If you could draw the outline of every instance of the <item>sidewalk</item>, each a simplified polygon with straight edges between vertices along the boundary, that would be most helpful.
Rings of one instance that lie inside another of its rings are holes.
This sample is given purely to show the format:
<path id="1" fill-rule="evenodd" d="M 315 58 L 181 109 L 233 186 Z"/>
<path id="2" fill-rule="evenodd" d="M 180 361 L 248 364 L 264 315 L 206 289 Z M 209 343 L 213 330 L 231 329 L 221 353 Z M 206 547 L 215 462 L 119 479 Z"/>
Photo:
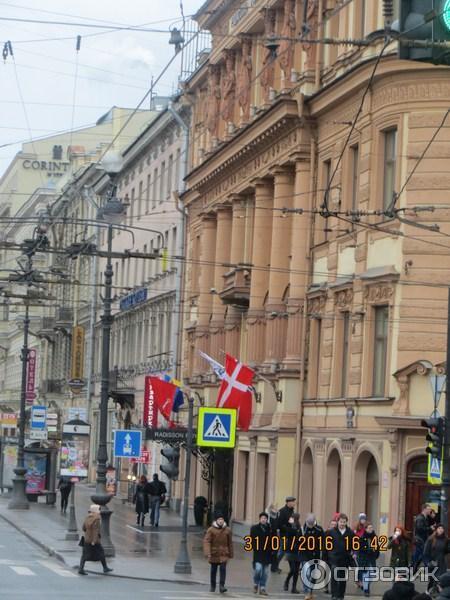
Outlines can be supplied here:
<path id="1" fill-rule="evenodd" d="M 153 581 L 162 581 L 209 585 L 209 566 L 203 556 L 202 545 L 203 532 L 195 527 L 190 527 L 188 545 L 192 568 L 192 575 L 180 575 L 174 573 L 174 566 L 179 548 L 181 520 L 178 515 L 165 509 L 161 511 L 160 527 L 156 530 L 145 527 L 143 531 L 135 525 L 136 517 L 133 506 L 113 497 L 109 505 L 113 513 L 111 520 L 111 535 L 116 551 L 116 557 L 107 560 L 114 571 L 111 576 Z M 30 504 L 30 511 L 16 511 L 7 509 L 8 499 L 0 495 L 0 517 L 15 527 L 51 555 L 57 558 L 71 568 L 77 568 L 81 551 L 77 542 L 64 540 L 69 519 L 69 515 L 62 516 L 58 508 L 39 503 Z M 230 590 L 250 590 L 252 586 L 251 571 L 252 554 L 244 552 L 242 539 L 236 538 L 234 542 L 234 558 L 229 563 L 227 582 Z M 93 486 L 78 484 L 76 490 L 76 513 L 79 532 L 91 501 L 89 496 L 95 491 Z M 281 564 L 284 573 L 270 577 L 268 588 L 270 592 L 283 596 L 280 592 L 287 569 L 287 564 L 284 560 Z M 376 583 L 372 586 L 372 598 L 380 599 L 385 590 L 389 588 L 390 584 Z M 363 597 L 353 584 L 349 584 L 349 598 L 359 598 Z M 90 572 L 101 573 L 101 567 L 99 563 L 86 563 Z"/>

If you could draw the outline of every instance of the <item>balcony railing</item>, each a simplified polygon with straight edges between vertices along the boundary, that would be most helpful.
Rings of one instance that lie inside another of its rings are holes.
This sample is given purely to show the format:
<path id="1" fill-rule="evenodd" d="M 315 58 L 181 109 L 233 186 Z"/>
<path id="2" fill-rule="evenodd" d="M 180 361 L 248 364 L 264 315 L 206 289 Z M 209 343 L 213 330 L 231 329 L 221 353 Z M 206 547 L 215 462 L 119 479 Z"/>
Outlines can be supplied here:
<path id="1" fill-rule="evenodd" d="M 224 285 L 223 289 L 219 294 L 220 297 L 225 304 L 237 304 L 246 307 L 249 305 L 251 280 L 251 268 L 244 266 L 238 267 L 228 272 L 224 276 Z"/>

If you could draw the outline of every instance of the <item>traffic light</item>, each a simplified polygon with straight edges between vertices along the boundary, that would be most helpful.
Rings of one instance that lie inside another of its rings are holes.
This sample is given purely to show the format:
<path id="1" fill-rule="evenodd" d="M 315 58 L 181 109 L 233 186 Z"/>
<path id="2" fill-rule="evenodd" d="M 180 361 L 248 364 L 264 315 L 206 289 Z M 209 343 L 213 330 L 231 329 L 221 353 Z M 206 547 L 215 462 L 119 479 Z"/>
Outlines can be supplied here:
<path id="1" fill-rule="evenodd" d="M 161 454 L 169 463 L 160 466 L 160 470 L 171 480 L 177 480 L 179 473 L 179 469 L 180 449 L 177 447 L 169 447 L 171 446 L 161 449 Z"/>
<path id="2" fill-rule="evenodd" d="M 437 64 L 450 64 L 450 49 L 443 47 L 426 47 L 428 42 L 450 42 L 450 0 L 401 0 L 400 7 L 400 16 L 399 31 L 400 35 L 399 56 L 402 59 L 430 62 Z M 416 46 L 410 44 L 417 41 Z"/>
<path id="3" fill-rule="evenodd" d="M 421 426 L 428 428 L 428 434 L 426 435 L 426 439 L 429 443 L 426 452 L 433 457 L 440 459 L 442 458 L 444 438 L 444 419 L 441 417 L 430 417 L 432 418 L 421 420 Z"/>

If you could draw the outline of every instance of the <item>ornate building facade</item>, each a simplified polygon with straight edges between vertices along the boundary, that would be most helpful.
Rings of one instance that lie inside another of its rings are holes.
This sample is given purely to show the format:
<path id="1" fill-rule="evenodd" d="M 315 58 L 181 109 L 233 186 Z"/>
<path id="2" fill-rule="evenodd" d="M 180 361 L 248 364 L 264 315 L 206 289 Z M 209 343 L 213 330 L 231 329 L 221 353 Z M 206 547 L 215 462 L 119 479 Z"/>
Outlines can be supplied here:
<path id="1" fill-rule="evenodd" d="M 423 158 L 418 160 L 444 117 L 450 94 L 445 68 L 399 61 L 395 41 L 385 45 L 385 24 L 380 3 L 323 1 L 308 1 L 305 23 L 302 4 L 288 0 L 229 2 L 209 0 L 196 16 L 201 27 L 212 32 L 212 51 L 186 85 L 186 95 L 192 99 L 191 167 L 183 200 L 188 212 L 185 298 L 184 377 L 209 404 L 215 404 L 219 385 L 198 353 L 200 349 L 222 363 L 226 351 L 255 368 L 257 374 L 253 424 L 249 432 L 240 432 L 235 453 L 217 455 L 208 487 L 197 470 L 195 491 L 231 506 L 234 521 L 247 526 L 272 500 L 281 506 L 287 493 L 297 496 L 301 514 L 313 509 L 323 524 L 339 509 L 353 517 L 364 510 L 383 534 L 400 521 L 410 527 L 422 500 L 433 499 L 432 488 L 426 484 L 425 438 L 419 420 L 434 410 L 429 375 L 444 361 L 447 305 L 444 270 L 449 261 L 444 234 L 448 229 L 448 130 L 443 127 Z M 313 43 L 326 38 L 360 40 L 367 45 Z M 440 232 L 414 227 L 439 221 Z M 394 205 L 409 222 L 387 215 Z M 438 212 L 420 210 L 432 201 Z"/>

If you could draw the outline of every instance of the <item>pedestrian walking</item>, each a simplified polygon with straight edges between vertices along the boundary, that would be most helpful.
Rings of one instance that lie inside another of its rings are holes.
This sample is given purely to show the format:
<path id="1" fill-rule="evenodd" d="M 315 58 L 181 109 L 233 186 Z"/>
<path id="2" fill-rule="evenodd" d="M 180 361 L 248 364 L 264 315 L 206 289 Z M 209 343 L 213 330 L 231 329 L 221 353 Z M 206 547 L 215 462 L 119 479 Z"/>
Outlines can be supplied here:
<path id="1" fill-rule="evenodd" d="M 82 553 L 78 573 L 81 575 L 88 575 L 84 569 L 85 563 L 90 561 L 102 563 L 104 574 L 108 573 L 114 570 L 107 566 L 104 550 L 101 544 L 100 527 L 101 522 L 100 511 L 100 505 L 94 504 L 89 507 L 88 515 L 85 520 L 82 527 L 84 534 L 79 542 L 82 547 Z"/>
<path id="2" fill-rule="evenodd" d="M 256 595 L 259 592 L 260 595 L 267 596 L 266 586 L 267 584 L 269 566 L 272 561 L 273 552 L 272 545 L 272 530 L 269 521 L 269 516 L 267 512 L 261 512 L 259 515 L 259 522 L 251 527 L 250 536 L 253 549 L 253 567 L 254 575 L 253 579 L 254 585 L 253 590 Z"/>
<path id="3" fill-rule="evenodd" d="M 431 514 L 431 508 L 429 504 L 423 504 L 421 513 L 416 517 L 414 527 L 414 550 L 412 558 L 412 563 L 413 571 L 416 572 L 423 559 L 423 556 L 425 544 L 429 536 L 432 532 L 432 528 L 429 524 L 429 518 Z"/>
<path id="4" fill-rule="evenodd" d="M 388 540 L 388 548 L 391 552 L 390 566 L 394 568 L 409 567 L 410 563 L 409 555 L 410 553 L 410 542 L 401 526 L 396 526 L 394 533 Z"/>
<path id="5" fill-rule="evenodd" d="M 353 556 L 354 542 L 355 535 L 352 530 L 348 525 L 348 518 L 346 514 L 340 512 L 336 528 L 330 530 L 327 534 L 331 539 L 331 548 L 328 553 L 328 558 L 331 569 L 331 594 L 333 600 L 343 600 L 346 590 L 346 580 L 342 581 L 342 569 L 346 570 L 350 567 L 356 566 Z M 337 579 L 337 574 L 336 569 L 340 568 L 339 579 Z"/>
<path id="6" fill-rule="evenodd" d="M 337 527 L 337 522 L 339 514 L 340 513 L 336 513 L 330 521 L 327 529 L 325 533 L 325 537 L 327 537 L 330 531 Z M 330 567 L 328 552 L 325 545 L 325 549 L 322 553 L 322 558 L 327 564 L 330 569 L 331 569 L 331 565 Z M 327 583 L 324 590 L 324 593 L 329 594 L 330 590 L 329 589 L 330 587 L 328 583 Z"/>
<path id="7" fill-rule="evenodd" d="M 450 571 L 446 571 L 439 579 L 438 583 L 439 595 L 436 600 L 446 600 L 450 599 Z"/>
<path id="8" fill-rule="evenodd" d="M 135 504 L 135 511 L 137 515 L 137 525 L 144 526 L 145 515 L 149 513 L 149 486 L 148 481 L 145 475 L 141 475 L 139 482 L 136 487 L 133 499 L 133 501 Z"/>
<path id="9" fill-rule="evenodd" d="M 158 475 L 154 473 L 152 482 L 148 484 L 148 492 L 150 495 L 150 525 L 157 527 L 159 526 L 160 512 L 160 506 L 164 503 L 167 492 L 166 486 L 164 482 L 160 481 Z"/>
<path id="10" fill-rule="evenodd" d="M 289 572 L 285 580 L 283 587 L 284 591 L 288 591 L 290 582 L 292 579 L 292 585 L 291 592 L 296 594 L 300 593 L 297 588 L 300 566 L 302 560 L 300 548 L 300 538 L 302 535 L 302 528 L 300 522 L 300 513 L 293 513 L 284 529 L 284 535 L 282 535 L 281 539 L 289 565 Z"/>
<path id="11" fill-rule="evenodd" d="M 370 576 L 376 566 L 376 562 L 380 554 L 377 544 L 377 537 L 372 524 L 371 523 L 367 523 L 364 533 L 360 537 L 360 548 L 357 555 L 358 575 L 358 580 L 362 581 L 362 586 L 363 592 L 366 597 L 370 597 Z M 360 573 L 361 575 L 361 579 L 359 579 Z"/>
<path id="12" fill-rule="evenodd" d="M 206 532 L 203 543 L 205 556 L 210 564 L 210 592 L 216 592 L 217 572 L 219 569 L 219 592 L 224 594 L 227 590 L 225 586 L 226 580 L 226 568 L 228 560 L 233 558 L 232 534 L 224 519 L 223 515 L 218 514 L 212 524 Z"/>
<path id="13" fill-rule="evenodd" d="M 366 530 L 367 524 L 367 515 L 364 513 L 360 513 L 358 519 L 357 523 L 356 523 L 354 528 L 354 532 L 358 537 L 362 537 L 362 536 Z"/>
<path id="14" fill-rule="evenodd" d="M 285 500 L 285 505 L 279 510 L 278 517 L 278 530 L 280 537 L 280 549 L 278 553 L 277 560 L 277 570 L 282 571 L 279 569 L 279 565 L 286 552 L 284 546 L 281 542 L 282 538 L 286 535 L 286 531 L 289 523 L 289 519 L 291 518 L 294 513 L 294 509 L 296 498 L 292 496 L 287 496 Z"/>
<path id="15" fill-rule="evenodd" d="M 311 582 L 311 575 L 313 568 L 313 561 L 319 560 L 324 558 L 324 550 L 325 544 L 324 535 L 324 531 L 322 527 L 318 525 L 314 513 L 309 513 L 306 518 L 303 530 L 303 536 L 305 539 L 303 547 L 305 548 L 302 554 L 301 576 L 303 584 L 303 588 L 305 595 L 305 600 L 313 600 L 313 589 L 307 584 Z"/>
<path id="16" fill-rule="evenodd" d="M 69 498 L 72 488 L 72 483 L 69 478 L 65 477 L 60 477 L 58 484 L 58 488 L 60 492 L 61 498 L 61 514 L 66 514 L 68 503 Z"/>
<path id="17" fill-rule="evenodd" d="M 279 512 L 274 501 L 268 505 L 265 511 L 269 516 L 269 522 L 271 529 L 273 537 L 276 537 L 278 528 Z M 275 550 L 272 554 L 271 567 L 271 572 L 276 573 L 281 573 L 281 571 L 278 567 L 278 554 Z"/>
<path id="18" fill-rule="evenodd" d="M 447 563 L 446 559 L 447 555 L 450 551 L 449 546 L 449 541 L 445 533 L 444 525 L 438 523 L 434 532 L 429 537 L 425 545 L 423 559 L 425 565 L 430 569 L 438 568 L 432 577 L 429 577 L 427 591 L 431 590 L 434 586 L 435 581 L 434 576 L 441 577 L 447 570 Z"/>
<path id="19" fill-rule="evenodd" d="M 364 513 L 359 513 L 358 520 L 353 529 L 356 536 L 360 538 L 365 533 L 367 524 L 367 515 Z M 358 570 L 357 575 L 357 580 L 356 584 L 361 590 L 363 586 L 362 583 L 362 571 Z M 355 553 L 355 557 L 357 560 L 357 553 Z"/>

